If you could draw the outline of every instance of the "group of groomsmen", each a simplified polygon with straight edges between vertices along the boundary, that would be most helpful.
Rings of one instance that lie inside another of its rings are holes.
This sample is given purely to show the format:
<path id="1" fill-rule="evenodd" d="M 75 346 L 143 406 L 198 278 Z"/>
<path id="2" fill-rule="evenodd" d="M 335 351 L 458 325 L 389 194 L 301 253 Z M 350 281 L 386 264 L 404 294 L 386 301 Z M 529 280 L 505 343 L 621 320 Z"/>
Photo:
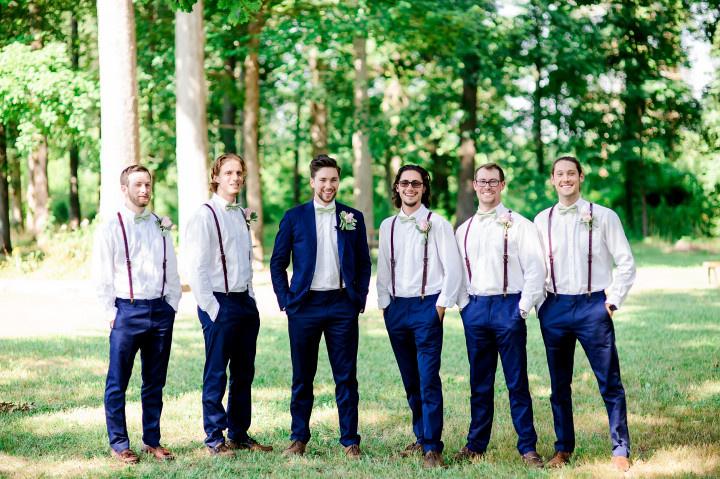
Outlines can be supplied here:
<path id="1" fill-rule="evenodd" d="M 476 169 L 473 181 L 479 204 L 477 212 L 454 231 L 448 221 L 430 210 L 431 178 L 420 165 L 402 165 L 394 179 L 392 201 L 398 212 L 380 225 L 377 276 L 378 301 L 410 406 L 414 439 L 399 455 L 422 455 L 424 467 L 443 466 L 443 399 L 440 371 L 445 309 L 458 305 L 463 323 L 470 367 L 471 415 L 466 445 L 454 456 L 457 461 L 481 459 L 488 447 L 493 419 L 494 384 L 498 355 L 502 362 L 520 458 L 530 467 L 560 467 L 569 462 L 575 446 L 571 390 L 575 344 L 579 340 L 594 372 L 608 413 L 613 465 L 624 472 L 630 468 L 630 447 L 624 389 L 621 380 L 612 316 L 624 300 L 635 278 L 634 260 L 620 220 L 614 211 L 581 198 L 582 166 L 575 157 L 565 156 L 553 162 L 551 177 L 559 202 L 537 215 L 533 223 L 501 203 L 507 180 L 501 167 L 491 162 Z M 363 213 L 335 200 L 342 172 L 334 158 L 320 154 L 309 163 L 313 200 L 288 210 L 280 223 L 270 264 L 272 283 L 281 310 L 287 313 L 292 366 L 291 435 L 283 455 L 303 455 L 311 438 L 310 421 L 320 339 L 324 335 L 336 389 L 341 444 L 348 459 L 362 457 L 358 432 L 358 385 L 357 380 L 358 316 L 364 311 L 372 271 Z M 125 418 L 125 394 L 137 350 L 141 350 L 143 451 L 161 461 L 175 458 L 160 442 L 160 416 L 174 321 L 181 293 L 176 257 L 168 231 L 172 224 L 149 211 L 153 177 L 145 167 L 134 164 L 123 171 L 119 180 L 125 203 L 117 214 L 105 220 L 96 233 L 93 267 L 99 296 L 110 324 L 110 355 L 105 394 L 106 421 L 112 455 L 127 464 L 138 463 L 139 457 L 130 447 Z M 251 224 L 255 216 L 236 202 L 247 172 L 241 156 L 224 153 L 213 162 L 210 178 L 211 198 L 197 209 L 184 232 L 189 277 L 205 342 L 202 400 L 205 443 L 209 455 L 232 456 L 239 450 L 272 451 L 248 435 L 251 421 L 251 388 L 260 319 L 253 290 Z M 556 438 L 554 455 L 546 463 L 537 452 L 527 368 L 525 319 L 536 306 L 550 371 L 552 408 Z M 227 407 L 221 402 L 228 388 Z"/>

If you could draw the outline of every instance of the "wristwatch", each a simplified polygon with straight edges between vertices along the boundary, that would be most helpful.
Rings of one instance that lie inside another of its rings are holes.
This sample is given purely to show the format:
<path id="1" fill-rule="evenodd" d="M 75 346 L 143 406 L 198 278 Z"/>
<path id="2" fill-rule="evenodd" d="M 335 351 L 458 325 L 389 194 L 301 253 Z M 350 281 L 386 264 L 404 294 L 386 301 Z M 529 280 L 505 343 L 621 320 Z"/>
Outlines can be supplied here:
<path id="1" fill-rule="evenodd" d="M 522 319 L 527 319 L 528 315 L 528 312 L 521 309 L 519 311 Z"/>

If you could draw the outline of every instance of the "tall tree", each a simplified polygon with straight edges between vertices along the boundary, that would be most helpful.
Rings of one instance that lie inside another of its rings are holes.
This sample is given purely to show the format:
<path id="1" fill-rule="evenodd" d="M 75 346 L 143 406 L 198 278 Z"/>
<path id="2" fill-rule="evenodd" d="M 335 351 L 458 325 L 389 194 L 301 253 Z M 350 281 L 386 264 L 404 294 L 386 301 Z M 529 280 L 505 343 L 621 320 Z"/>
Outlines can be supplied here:
<path id="1" fill-rule="evenodd" d="M 176 152 L 178 176 L 179 221 L 181 232 L 198 205 L 207 199 L 207 166 L 208 146 L 206 108 L 206 86 L 204 72 L 204 54 L 203 1 L 199 0 L 190 13 L 176 12 L 175 48 L 176 62 L 176 91 L 177 95 L 176 118 Z"/>
<path id="2" fill-rule="evenodd" d="M 352 138 L 353 151 L 354 197 L 355 207 L 361 211 L 365 217 L 368 239 L 372 241 L 375 233 L 374 222 L 374 215 L 372 159 L 370 155 L 369 140 L 369 119 L 367 57 L 367 38 L 358 34 L 353 40 L 354 62 L 355 67 L 354 86 L 354 130 Z M 362 26 L 365 14 L 361 9 L 358 15 Z M 362 32 L 367 30 L 361 28 Z"/>
<path id="3" fill-rule="evenodd" d="M 79 149 L 76 141 L 72 141 L 70 146 L 69 157 L 69 222 L 72 229 L 76 228 L 80 225 L 81 217 L 78 174 L 79 164 Z M 78 19 L 74 12 L 71 16 L 70 54 L 71 60 L 71 68 L 75 71 L 79 71 L 79 48 Z"/>
<path id="4" fill-rule="evenodd" d="M 324 90 L 323 81 L 324 63 L 320 55 L 318 45 L 310 45 L 308 53 L 308 63 L 310 71 L 311 88 L 310 113 L 311 121 L 310 132 L 310 136 L 312 144 L 312 156 L 314 157 L 322 153 L 327 155 L 328 149 L 328 115 L 326 103 L 326 95 Z"/>
<path id="5" fill-rule="evenodd" d="M 8 173 L 7 139 L 4 125 L 0 123 L 0 256 L 12 252 L 12 248 L 10 230 L 10 219 Z"/>

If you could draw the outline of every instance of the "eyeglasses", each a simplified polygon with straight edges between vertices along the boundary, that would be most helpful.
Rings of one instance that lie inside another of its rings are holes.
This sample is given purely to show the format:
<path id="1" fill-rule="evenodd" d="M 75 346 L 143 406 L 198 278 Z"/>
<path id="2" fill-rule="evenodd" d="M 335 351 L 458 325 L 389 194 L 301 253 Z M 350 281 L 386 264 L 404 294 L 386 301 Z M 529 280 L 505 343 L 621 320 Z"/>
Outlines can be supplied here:
<path id="1" fill-rule="evenodd" d="M 414 189 L 418 189 L 423 186 L 423 182 L 414 180 L 414 181 L 403 180 L 398 182 L 398 185 L 402 188 L 406 188 L 410 186 Z"/>
<path id="2" fill-rule="evenodd" d="M 499 186 L 500 182 L 500 180 L 496 179 L 486 180 L 482 179 L 484 180 L 475 180 L 475 182 L 478 186 L 483 187 L 488 187 L 486 186 L 493 187 L 493 188 Z"/>

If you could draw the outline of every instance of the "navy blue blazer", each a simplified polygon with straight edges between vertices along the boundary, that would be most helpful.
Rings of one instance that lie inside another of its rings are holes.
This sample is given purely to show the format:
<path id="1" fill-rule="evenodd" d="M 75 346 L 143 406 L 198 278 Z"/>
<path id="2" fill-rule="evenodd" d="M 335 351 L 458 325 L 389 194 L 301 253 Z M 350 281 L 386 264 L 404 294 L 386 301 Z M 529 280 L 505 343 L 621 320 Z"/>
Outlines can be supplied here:
<path id="1" fill-rule="evenodd" d="M 281 310 L 288 310 L 292 312 L 297 309 L 310 288 L 315 272 L 317 243 L 314 204 L 312 200 L 287 211 L 280 223 L 270 263 L 271 280 Z M 340 271 L 348 296 L 360 311 L 364 311 L 371 273 L 371 263 L 364 220 L 361 212 L 336 201 L 336 212 L 338 256 L 340 261 Z M 340 230 L 340 213 L 344 211 L 353 214 L 357 221 L 355 230 Z M 289 284 L 287 270 L 292 257 L 293 273 Z"/>

